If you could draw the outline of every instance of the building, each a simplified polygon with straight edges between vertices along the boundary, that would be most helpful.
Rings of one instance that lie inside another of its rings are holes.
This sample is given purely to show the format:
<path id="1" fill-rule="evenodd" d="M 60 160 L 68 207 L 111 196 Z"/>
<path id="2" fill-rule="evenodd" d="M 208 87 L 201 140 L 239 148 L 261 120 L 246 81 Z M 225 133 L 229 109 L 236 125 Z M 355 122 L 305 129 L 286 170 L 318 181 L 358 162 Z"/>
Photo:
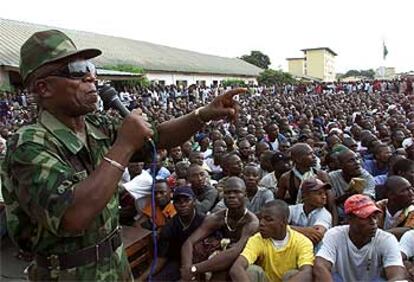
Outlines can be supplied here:
<path id="1" fill-rule="evenodd" d="M 248 83 L 256 83 L 256 79 L 262 69 L 237 58 L 228 58 L 211 55 L 140 41 L 118 37 L 98 34 L 89 32 L 77 31 L 57 28 L 72 38 L 78 48 L 96 47 L 102 50 L 103 54 L 94 60 L 98 68 L 98 77 L 108 79 L 129 79 L 136 74 L 112 71 L 110 67 L 121 65 L 129 65 L 142 68 L 148 79 L 165 85 L 176 84 L 188 85 L 197 83 L 206 85 L 217 84 L 226 79 L 240 79 Z M 51 27 L 0 18 L 0 87 L 9 85 L 18 86 L 21 81 L 18 72 L 20 46 L 35 32 L 54 28 Z"/>
<path id="2" fill-rule="evenodd" d="M 300 76 L 304 75 L 308 77 L 312 77 L 326 82 L 330 82 L 335 81 L 336 77 L 335 66 L 335 57 L 338 55 L 328 47 L 319 47 L 317 48 L 310 48 L 300 50 L 305 53 L 303 58 L 287 58 L 289 70 L 288 72 L 296 76 Z"/>
<path id="3" fill-rule="evenodd" d="M 287 58 L 288 64 L 289 73 L 295 76 L 301 76 L 305 74 L 305 58 Z"/>
<path id="4" fill-rule="evenodd" d="M 395 67 L 386 67 L 382 66 L 378 68 L 377 68 L 375 72 L 375 79 L 379 79 L 390 80 L 394 79 L 397 77 L 395 69 Z"/>

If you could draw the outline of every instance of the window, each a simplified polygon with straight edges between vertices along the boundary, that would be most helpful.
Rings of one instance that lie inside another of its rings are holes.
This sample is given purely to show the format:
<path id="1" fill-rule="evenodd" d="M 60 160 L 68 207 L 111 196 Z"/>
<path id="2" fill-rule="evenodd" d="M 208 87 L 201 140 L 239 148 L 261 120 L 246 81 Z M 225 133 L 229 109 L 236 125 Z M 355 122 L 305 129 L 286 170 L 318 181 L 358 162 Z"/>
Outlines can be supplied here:
<path id="1" fill-rule="evenodd" d="M 196 83 L 198 86 L 206 86 L 206 81 L 204 80 L 197 80 Z"/>
<path id="2" fill-rule="evenodd" d="M 187 87 L 187 80 L 177 80 L 176 82 L 176 86 L 179 87 L 181 86 L 185 88 Z"/>

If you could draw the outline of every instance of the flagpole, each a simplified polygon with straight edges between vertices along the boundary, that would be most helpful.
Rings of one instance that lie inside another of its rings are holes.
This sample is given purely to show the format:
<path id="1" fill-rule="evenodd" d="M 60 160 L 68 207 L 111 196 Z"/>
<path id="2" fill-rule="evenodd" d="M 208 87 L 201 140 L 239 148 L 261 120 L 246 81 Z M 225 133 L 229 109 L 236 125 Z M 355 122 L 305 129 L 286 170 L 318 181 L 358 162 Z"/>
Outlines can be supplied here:
<path id="1" fill-rule="evenodd" d="M 385 68 L 386 70 L 385 63 L 386 57 L 388 52 L 385 44 L 385 40 L 383 36 L 382 44 L 383 42 L 383 57 L 382 55 L 383 59 L 383 80 L 385 80 Z"/>

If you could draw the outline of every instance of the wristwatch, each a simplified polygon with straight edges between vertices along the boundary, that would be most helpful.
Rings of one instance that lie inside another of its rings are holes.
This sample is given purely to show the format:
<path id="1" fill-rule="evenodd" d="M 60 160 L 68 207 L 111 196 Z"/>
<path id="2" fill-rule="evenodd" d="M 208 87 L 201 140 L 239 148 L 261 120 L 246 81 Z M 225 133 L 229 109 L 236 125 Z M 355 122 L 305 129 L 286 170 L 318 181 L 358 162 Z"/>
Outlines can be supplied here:
<path id="1" fill-rule="evenodd" d="M 197 267 L 194 265 L 192 265 L 190 269 L 191 274 L 192 272 L 193 277 L 191 279 L 193 282 L 196 278 L 196 277 L 195 275 L 197 271 Z"/>
<path id="2" fill-rule="evenodd" d="M 194 265 L 192 265 L 190 269 L 190 270 L 192 274 L 196 274 L 197 270 L 197 267 Z"/>

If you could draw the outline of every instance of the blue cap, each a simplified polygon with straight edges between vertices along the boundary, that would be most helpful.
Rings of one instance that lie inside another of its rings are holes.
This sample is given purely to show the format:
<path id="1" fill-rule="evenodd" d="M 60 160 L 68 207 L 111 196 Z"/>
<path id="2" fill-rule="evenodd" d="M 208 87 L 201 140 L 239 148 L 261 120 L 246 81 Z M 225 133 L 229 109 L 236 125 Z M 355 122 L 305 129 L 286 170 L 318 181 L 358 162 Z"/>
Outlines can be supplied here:
<path id="1" fill-rule="evenodd" d="M 173 195 L 173 199 L 175 199 L 179 197 L 180 196 L 185 196 L 194 199 L 195 197 L 195 195 L 191 187 L 187 186 L 183 186 L 175 188 Z"/>

